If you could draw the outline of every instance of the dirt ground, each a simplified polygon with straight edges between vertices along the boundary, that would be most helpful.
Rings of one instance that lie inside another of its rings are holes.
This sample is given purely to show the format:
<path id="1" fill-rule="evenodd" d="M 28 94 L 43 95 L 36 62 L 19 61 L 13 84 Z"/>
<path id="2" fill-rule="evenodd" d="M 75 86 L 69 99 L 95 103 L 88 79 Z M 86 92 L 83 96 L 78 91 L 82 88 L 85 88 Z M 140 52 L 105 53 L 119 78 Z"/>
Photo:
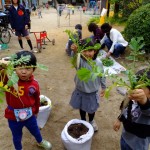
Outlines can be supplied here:
<path id="1" fill-rule="evenodd" d="M 39 63 L 48 66 L 49 70 L 47 71 L 42 71 L 38 68 L 35 72 L 35 77 L 38 81 L 40 85 L 41 90 L 41 94 L 45 95 L 51 99 L 52 103 L 52 110 L 48 121 L 44 127 L 41 131 L 43 138 L 51 142 L 53 146 L 53 150 L 65 150 L 61 140 L 61 133 L 66 123 L 72 119 L 79 118 L 79 114 L 78 110 L 73 110 L 69 104 L 71 94 L 74 89 L 74 81 L 75 69 L 72 68 L 70 62 L 70 58 L 66 55 L 65 50 L 65 46 L 68 39 L 68 35 L 62 31 L 66 29 L 74 29 L 74 25 L 78 23 L 82 23 L 83 27 L 83 37 L 86 37 L 90 35 L 88 31 L 86 23 L 91 16 L 77 13 L 75 12 L 74 17 L 72 14 L 70 23 L 69 18 L 65 19 L 65 12 L 60 18 L 60 22 L 55 9 L 50 8 L 49 10 L 42 10 L 43 18 L 39 19 L 38 16 L 31 16 L 32 27 L 30 31 L 41 31 L 46 30 L 48 34 L 49 39 L 51 40 L 54 38 L 56 42 L 54 46 L 52 43 L 47 41 L 46 44 L 48 45 L 44 45 L 41 53 L 37 53 L 36 55 Z M 100 103 L 100 107 L 96 113 L 95 119 L 99 127 L 99 131 L 93 135 L 92 146 L 91 150 L 119 150 L 119 141 L 121 130 L 116 133 L 112 128 L 114 120 L 118 116 L 119 112 L 119 106 L 121 101 L 123 97 L 116 92 L 116 88 L 112 90 L 110 98 L 107 100 L 103 98 Z M 12 142 L 11 133 L 7 124 L 7 120 L 3 116 L 6 105 L 4 100 L 4 104 L 0 104 L 0 121 L 1 119 L 0 128 L 0 150 L 14 150 Z M 23 134 L 23 150 L 41 150 L 36 145 L 36 141 L 26 129 L 24 129 Z M 14 53 L 20 49 L 17 39 L 14 35 L 12 35 L 8 50 L 0 51 L 0 57 L 7 56 Z M 33 34 L 30 34 L 34 46 L 36 46 L 35 38 Z M 24 38 L 24 48 L 29 49 Z M 107 81 L 108 85 L 110 82 L 108 79 Z M 71 27 L 67 26 L 70 25 Z"/>

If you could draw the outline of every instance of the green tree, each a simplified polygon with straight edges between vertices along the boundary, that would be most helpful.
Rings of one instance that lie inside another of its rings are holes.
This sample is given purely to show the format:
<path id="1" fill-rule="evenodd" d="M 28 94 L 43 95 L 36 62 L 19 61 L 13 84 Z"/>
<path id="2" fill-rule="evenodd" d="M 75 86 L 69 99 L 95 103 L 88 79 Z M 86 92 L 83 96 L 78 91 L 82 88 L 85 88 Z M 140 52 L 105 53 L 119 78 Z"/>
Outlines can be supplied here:
<path id="1" fill-rule="evenodd" d="M 144 48 L 147 53 L 149 53 L 150 51 L 150 39 L 149 41 L 150 37 L 150 33 L 149 35 L 150 27 L 150 3 L 146 5 L 144 5 L 134 11 L 133 12 L 128 19 L 124 32 L 124 34 L 127 40 L 129 41 L 134 37 L 138 37 L 142 36 L 144 39 L 145 44 Z"/>
<path id="2" fill-rule="evenodd" d="M 122 16 L 122 18 L 126 21 L 130 15 L 135 9 L 139 8 L 142 4 L 142 0 L 131 0 L 133 1 L 129 0 L 109 0 L 109 3 L 114 4 L 115 8 L 114 6 L 114 13 L 115 13 L 114 17 L 118 17 L 119 10 L 120 12 L 121 10 Z"/>
<path id="3" fill-rule="evenodd" d="M 142 2 L 142 6 L 143 5 L 150 3 L 150 0 L 143 0 Z"/>

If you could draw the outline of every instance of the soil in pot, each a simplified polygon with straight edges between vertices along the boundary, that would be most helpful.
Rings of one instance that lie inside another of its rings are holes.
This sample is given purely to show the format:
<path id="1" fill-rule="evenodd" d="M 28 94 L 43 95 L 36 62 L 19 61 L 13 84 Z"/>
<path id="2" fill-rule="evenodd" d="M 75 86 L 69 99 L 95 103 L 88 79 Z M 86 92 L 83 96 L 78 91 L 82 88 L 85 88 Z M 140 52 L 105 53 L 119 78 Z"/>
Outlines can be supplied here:
<path id="1" fill-rule="evenodd" d="M 48 105 L 48 101 L 47 101 L 44 99 L 43 98 L 40 102 L 40 106 L 47 106 Z"/>
<path id="2" fill-rule="evenodd" d="M 83 135 L 87 133 L 89 129 L 82 123 L 74 123 L 76 124 L 71 124 L 68 128 L 68 134 L 74 138 L 78 139 L 81 135 Z"/>

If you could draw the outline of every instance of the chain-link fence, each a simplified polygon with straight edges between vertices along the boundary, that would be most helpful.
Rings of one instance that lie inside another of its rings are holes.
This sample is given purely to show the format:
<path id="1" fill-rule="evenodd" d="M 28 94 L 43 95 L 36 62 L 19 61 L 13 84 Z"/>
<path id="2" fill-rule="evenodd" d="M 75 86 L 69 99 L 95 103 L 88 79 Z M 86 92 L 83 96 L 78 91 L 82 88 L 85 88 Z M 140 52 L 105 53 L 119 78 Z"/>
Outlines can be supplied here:
<path id="1" fill-rule="evenodd" d="M 81 6 L 76 6 L 61 4 L 60 3 L 57 7 L 57 23 L 58 27 L 62 27 L 75 26 L 77 23 L 82 24 L 82 21 L 83 11 Z"/>

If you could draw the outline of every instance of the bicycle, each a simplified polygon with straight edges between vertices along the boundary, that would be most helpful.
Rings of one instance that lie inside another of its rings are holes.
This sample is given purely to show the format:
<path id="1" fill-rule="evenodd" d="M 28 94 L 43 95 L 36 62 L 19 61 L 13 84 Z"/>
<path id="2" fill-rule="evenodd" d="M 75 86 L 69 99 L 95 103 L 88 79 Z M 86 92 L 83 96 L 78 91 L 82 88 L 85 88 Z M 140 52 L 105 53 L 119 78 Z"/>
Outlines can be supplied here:
<path id="1" fill-rule="evenodd" d="M 8 17 L 5 13 L 1 12 L 0 17 L 0 41 L 5 44 L 8 44 L 9 43 L 11 38 L 11 34 L 10 31 L 13 33 L 11 28 L 9 28 L 9 23 L 7 19 L 7 17 Z"/>

